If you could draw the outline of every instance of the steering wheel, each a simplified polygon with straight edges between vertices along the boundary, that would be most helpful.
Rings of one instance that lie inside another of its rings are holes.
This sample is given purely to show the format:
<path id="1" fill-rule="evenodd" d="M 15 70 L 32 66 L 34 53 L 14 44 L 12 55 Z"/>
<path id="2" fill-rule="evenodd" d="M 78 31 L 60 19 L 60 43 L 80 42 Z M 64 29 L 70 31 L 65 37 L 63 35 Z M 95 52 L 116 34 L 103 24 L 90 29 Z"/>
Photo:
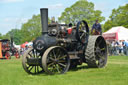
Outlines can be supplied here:
<path id="1" fill-rule="evenodd" d="M 76 31 L 76 38 L 80 43 L 85 44 L 88 42 L 89 33 L 89 29 L 88 25 L 86 21 L 82 20 L 83 21 L 79 21 L 77 24 Z"/>

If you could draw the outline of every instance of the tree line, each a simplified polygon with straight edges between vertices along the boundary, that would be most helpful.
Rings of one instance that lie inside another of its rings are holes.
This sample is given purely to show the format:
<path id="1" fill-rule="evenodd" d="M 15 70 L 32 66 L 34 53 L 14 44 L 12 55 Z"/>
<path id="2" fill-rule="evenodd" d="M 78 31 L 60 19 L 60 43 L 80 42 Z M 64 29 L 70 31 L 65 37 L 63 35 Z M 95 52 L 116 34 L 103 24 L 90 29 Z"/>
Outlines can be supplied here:
<path id="1" fill-rule="evenodd" d="M 100 23 L 101 22 L 105 20 L 105 17 L 100 15 L 102 14 L 100 13 L 103 13 L 99 10 L 94 10 L 94 4 L 91 2 L 86 1 L 88 0 L 80 0 L 78 1 L 69 7 L 64 10 L 64 12 L 62 12 L 60 17 L 58 18 L 58 22 L 63 22 L 67 24 L 71 23 L 75 24 L 79 21 L 82 20 L 86 20 L 88 23 L 90 27 L 91 30 L 91 27 L 95 22 L 96 19 L 98 19 Z M 3 36 L 0 32 L 0 39 L 10 39 L 10 35 L 11 36 L 14 38 L 14 42 L 17 44 L 21 44 L 27 41 L 30 42 L 28 41 L 33 41 L 36 37 L 40 36 L 42 31 L 41 26 L 41 19 L 40 14 L 36 15 L 33 15 L 31 19 L 29 19 L 26 23 L 22 24 L 21 29 L 16 29 L 18 28 L 13 29 L 4 35 Z M 108 30 L 112 27 L 117 26 L 123 26 L 127 28 L 128 28 L 128 4 L 124 5 L 126 6 L 120 6 L 116 9 L 113 9 L 111 15 L 110 15 L 108 20 L 103 24 L 102 23 L 102 27 L 103 31 L 107 31 Z M 48 20 L 49 22 L 50 24 L 50 19 Z"/>

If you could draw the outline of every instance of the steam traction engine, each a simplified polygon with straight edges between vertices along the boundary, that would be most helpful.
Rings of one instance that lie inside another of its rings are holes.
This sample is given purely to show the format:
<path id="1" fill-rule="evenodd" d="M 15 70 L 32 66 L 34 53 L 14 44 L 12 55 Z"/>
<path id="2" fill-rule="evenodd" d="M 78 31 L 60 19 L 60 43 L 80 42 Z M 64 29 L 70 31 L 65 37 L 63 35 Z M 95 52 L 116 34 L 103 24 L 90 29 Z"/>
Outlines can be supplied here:
<path id="1" fill-rule="evenodd" d="M 35 39 L 35 41 L 33 41 L 33 48 L 28 49 L 24 54 L 23 57 L 22 64 L 25 71 L 30 74 L 38 74 L 44 72 L 48 73 L 49 74 L 64 73 L 68 71 L 70 67 L 71 68 L 75 68 L 83 63 L 88 63 L 86 64 L 90 67 L 96 67 L 101 68 L 105 66 L 107 62 L 107 48 L 106 43 L 103 37 L 99 35 L 95 36 L 89 36 L 89 28 L 87 22 L 83 20 L 84 21 L 79 21 L 76 26 L 68 26 L 64 24 L 53 23 L 48 25 L 48 9 L 46 8 L 44 8 L 40 10 L 41 12 L 42 32 L 42 36 L 41 36 Z"/>
<path id="2" fill-rule="evenodd" d="M 3 39 L 1 40 L 0 41 L 0 59 L 11 59 L 11 56 L 15 56 L 16 58 L 20 58 L 19 51 L 18 53 L 17 47 L 16 49 L 13 45 L 13 40 L 11 38 L 11 41 L 7 39 Z"/>

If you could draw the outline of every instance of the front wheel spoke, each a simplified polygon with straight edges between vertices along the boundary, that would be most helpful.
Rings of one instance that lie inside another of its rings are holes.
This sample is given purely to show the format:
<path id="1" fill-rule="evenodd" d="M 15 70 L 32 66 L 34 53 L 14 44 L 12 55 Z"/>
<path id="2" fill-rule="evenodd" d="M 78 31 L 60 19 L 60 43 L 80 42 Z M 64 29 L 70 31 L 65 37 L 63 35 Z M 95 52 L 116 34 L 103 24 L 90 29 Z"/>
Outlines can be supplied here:
<path id="1" fill-rule="evenodd" d="M 33 48 L 32 52 L 34 57 L 35 57 L 35 53 Z"/>
<path id="2" fill-rule="evenodd" d="M 29 69 L 31 66 L 30 65 L 26 68 Z"/>
<path id="3" fill-rule="evenodd" d="M 37 73 L 39 73 L 39 67 L 37 65 Z"/>
<path id="4" fill-rule="evenodd" d="M 30 57 L 34 57 L 29 53 L 28 54 Z"/>
<path id="5" fill-rule="evenodd" d="M 36 52 L 36 57 L 40 58 L 41 55 L 39 55 L 41 54 Z"/>
<path id="6" fill-rule="evenodd" d="M 32 66 L 29 70 L 30 73 L 31 71 L 32 70 L 34 66 Z"/>
<path id="7" fill-rule="evenodd" d="M 36 65 L 35 67 L 35 74 L 36 72 Z"/>

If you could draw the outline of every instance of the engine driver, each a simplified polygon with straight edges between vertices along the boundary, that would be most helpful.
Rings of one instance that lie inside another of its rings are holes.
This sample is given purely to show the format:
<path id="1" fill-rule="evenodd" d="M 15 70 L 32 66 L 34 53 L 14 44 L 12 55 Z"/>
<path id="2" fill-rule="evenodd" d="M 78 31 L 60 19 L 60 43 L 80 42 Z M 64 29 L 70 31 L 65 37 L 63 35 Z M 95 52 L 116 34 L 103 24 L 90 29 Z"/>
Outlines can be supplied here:
<path id="1" fill-rule="evenodd" d="M 96 35 L 102 35 L 102 29 L 100 23 L 99 24 L 97 19 L 94 25 L 93 23 L 93 25 L 91 30 L 91 34 Z"/>

